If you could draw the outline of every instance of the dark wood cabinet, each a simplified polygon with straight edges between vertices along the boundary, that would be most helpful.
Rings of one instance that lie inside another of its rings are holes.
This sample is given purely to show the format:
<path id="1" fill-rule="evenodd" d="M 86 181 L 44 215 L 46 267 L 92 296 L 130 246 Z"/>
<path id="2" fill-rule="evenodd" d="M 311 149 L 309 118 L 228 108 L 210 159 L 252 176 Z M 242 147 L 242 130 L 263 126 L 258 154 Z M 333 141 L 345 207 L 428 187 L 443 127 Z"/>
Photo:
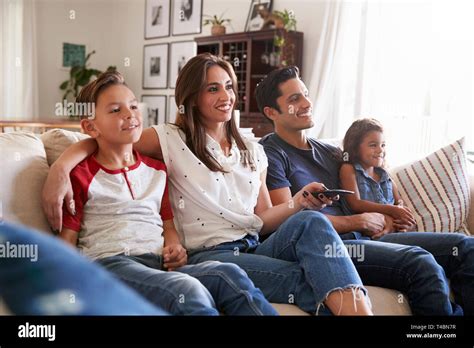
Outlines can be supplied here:
<path id="1" fill-rule="evenodd" d="M 210 52 L 215 55 L 221 56 L 232 64 L 238 80 L 239 103 L 237 108 L 241 111 L 240 120 L 240 128 L 252 128 L 256 136 L 260 137 L 273 131 L 273 125 L 259 112 L 254 95 L 256 86 L 267 73 L 283 65 L 282 60 L 286 60 L 288 65 L 296 65 L 301 69 L 302 65 L 303 45 L 303 32 L 288 32 L 272 29 L 257 31 L 227 34 L 223 35 L 201 37 L 195 38 L 198 53 Z M 285 38 L 284 48 L 276 47 L 274 41 L 277 36 Z"/>

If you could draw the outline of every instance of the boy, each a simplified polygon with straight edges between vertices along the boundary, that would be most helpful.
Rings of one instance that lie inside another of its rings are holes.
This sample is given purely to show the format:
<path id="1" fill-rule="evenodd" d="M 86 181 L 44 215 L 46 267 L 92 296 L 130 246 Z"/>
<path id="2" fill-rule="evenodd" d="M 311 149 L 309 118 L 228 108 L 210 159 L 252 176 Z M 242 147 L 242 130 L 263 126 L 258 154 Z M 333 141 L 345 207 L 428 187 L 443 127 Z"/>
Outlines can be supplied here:
<path id="1" fill-rule="evenodd" d="M 98 262 L 153 303 L 173 314 L 216 315 L 221 311 L 230 315 L 277 314 L 271 306 L 242 270 L 235 265 L 216 262 L 206 262 L 196 265 L 185 265 L 187 261 L 186 251 L 181 244 L 173 223 L 173 216 L 168 199 L 165 165 L 161 162 L 141 155 L 133 150 L 133 144 L 139 140 L 142 130 L 142 118 L 134 95 L 118 72 L 108 71 L 82 89 L 76 103 L 93 103 L 96 115 L 80 121 L 84 131 L 96 140 L 98 145 L 97 151 L 76 166 L 70 174 L 75 198 L 74 216 L 66 211 L 60 237 L 81 250 L 87 256 Z"/>

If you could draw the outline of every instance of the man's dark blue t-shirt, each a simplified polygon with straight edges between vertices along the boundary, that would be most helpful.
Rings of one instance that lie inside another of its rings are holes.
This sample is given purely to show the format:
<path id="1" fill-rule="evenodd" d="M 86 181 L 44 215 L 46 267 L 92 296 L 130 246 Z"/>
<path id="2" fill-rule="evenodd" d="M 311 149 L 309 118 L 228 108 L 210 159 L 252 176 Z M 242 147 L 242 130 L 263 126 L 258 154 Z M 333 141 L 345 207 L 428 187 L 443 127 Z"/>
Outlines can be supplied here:
<path id="1" fill-rule="evenodd" d="M 307 138 L 312 149 L 299 149 L 287 143 L 274 132 L 264 137 L 259 141 L 263 146 L 268 158 L 267 182 L 267 186 L 270 191 L 277 189 L 289 187 L 293 196 L 306 185 L 312 182 L 318 182 L 323 183 L 329 189 L 339 188 L 339 170 L 342 157 L 342 153 L 340 149 L 331 145 L 313 139 Z M 323 213 L 331 215 L 346 215 L 345 212 L 349 212 L 347 204 L 341 198 L 340 202 L 336 202 L 322 210 Z"/>

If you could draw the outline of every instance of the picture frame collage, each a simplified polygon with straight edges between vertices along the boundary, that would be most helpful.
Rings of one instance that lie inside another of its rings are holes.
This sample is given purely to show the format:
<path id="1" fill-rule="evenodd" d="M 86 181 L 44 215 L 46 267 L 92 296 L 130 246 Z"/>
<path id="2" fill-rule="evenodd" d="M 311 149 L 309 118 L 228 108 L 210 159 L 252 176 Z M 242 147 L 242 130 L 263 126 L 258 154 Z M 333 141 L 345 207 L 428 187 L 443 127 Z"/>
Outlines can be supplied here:
<path id="1" fill-rule="evenodd" d="M 186 35 L 198 34 L 202 32 L 202 14 L 203 0 L 146 0 L 144 38 L 147 40 Z M 174 89 L 179 72 L 188 60 L 197 54 L 197 45 L 192 39 L 185 41 L 176 41 L 161 43 L 145 44 L 143 54 L 143 89 Z M 168 122 L 174 123 L 176 115 L 171 116 L 177 109 L 173 95 L 149 94 L 143 94 L 141 100 L 146 106 L 146 113 L 143 117 L 145 124 L 150 125 Z"/>

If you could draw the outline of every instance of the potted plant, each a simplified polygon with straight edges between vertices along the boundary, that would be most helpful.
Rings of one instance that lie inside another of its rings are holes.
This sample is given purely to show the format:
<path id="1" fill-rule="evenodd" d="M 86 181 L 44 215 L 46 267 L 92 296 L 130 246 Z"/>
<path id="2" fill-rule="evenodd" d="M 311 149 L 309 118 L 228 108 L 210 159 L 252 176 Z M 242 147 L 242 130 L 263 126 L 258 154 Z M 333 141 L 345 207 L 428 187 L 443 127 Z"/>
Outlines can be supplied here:
<path id="1" fill-rule="evenodd" d="M 211 30 L 211 35 L 222 35 L 226 33 L 226 28 L 224 24 L 226 23 L 230 23 L 232 19 L 224 18 L 222 13 L 219 17 L 216 15 L 211 16 L 209 15 L 205 15 L 203 16 L 208 18 L 204 20 L 203 25 L 212 25 Z"/>
<path id="2" fill-rule="evenodd" d="M 283 28 L 278 28 L 277 32 L 274 38 L 274 45 L 279 48 L 279 54 L 278 65 L 283 66 L 294 65 L 294 43 L 289 42 L 287 33 L 290 31 L 296 31 L 296 26 L 297 22 L 293 12 L 286 9 L 282 11 L 275 10 L 272 14 L 280 19 L 283 24 Z"/>
<path id="3" fill-rule="evenodd" d="M 286 9 L 282 10 L 284 11 L 276 11 L 278 10 L 273 11 L 273 14 L 281 18 L 281 19 L 283 23 L 283 28 L 288 31 L 296 31 L 296 26 L 297 22 L 294 15 L 293 11 L 289 11 Z"/>
<path id="4" fill-rule="evenodd" d="M 87 55 L 83 66 L 75 66 L 71 67 L 70 71 L 70 75 L 69 79 L 65 81 L 60 85 L 60 89 L 64 91 L 63 99 L 67 100 L 68 96 L 72 94 L 73 97 L 76 98 L 81 88 L 90 82 L 90 79 L 95 76 L 96 77 L 102 73 L 102 71 L 95 69 L 91 69 L 87 67 L 87 63 L 89 59 L 95 52 L 94 50 Z M 107 71 L 112 70 L 116 70 L 116 66 L 109 66 Z"/>

